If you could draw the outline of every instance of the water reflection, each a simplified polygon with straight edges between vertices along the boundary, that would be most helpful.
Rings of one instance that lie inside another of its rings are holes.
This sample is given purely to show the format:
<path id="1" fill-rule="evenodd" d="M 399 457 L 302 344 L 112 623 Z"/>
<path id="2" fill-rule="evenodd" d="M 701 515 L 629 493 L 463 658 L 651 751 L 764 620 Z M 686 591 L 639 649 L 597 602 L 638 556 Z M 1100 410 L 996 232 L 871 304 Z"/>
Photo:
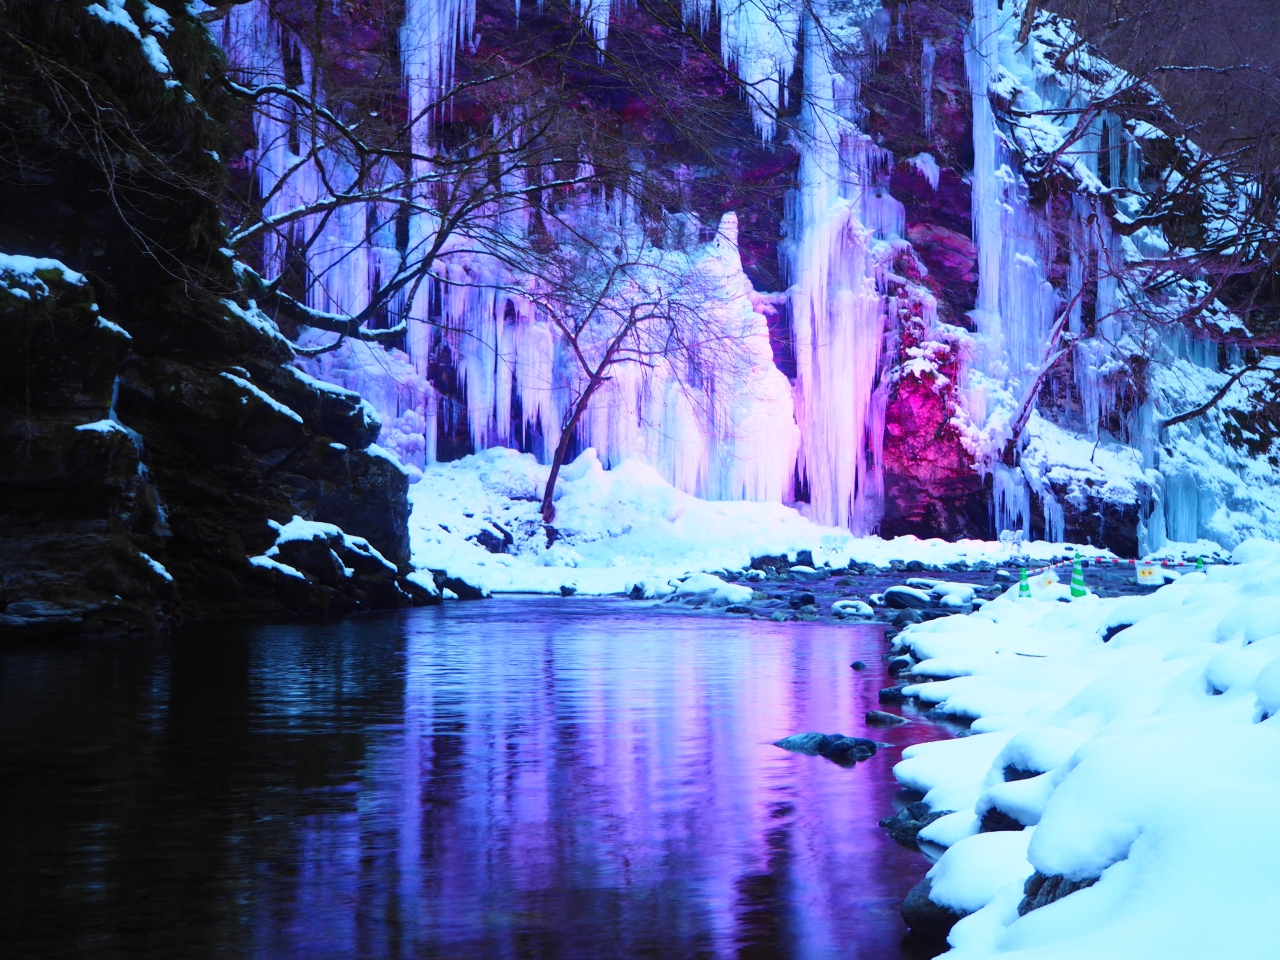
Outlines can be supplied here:
<path id="1" fill-rule="evenodd" d="M 0 841 L 8 852 L 0 879 L 0 940 L 28 956 L 580 958 L 691 957 L 900 957 L 899 899 L 926 868 L 922 859 L 895 847 L 875 824 L 891 804 L 893 750 L 851 770 L 770 746 L 780 736 L 811 729 L 867 735 L 860 718 L 875 702 L 883 644 L 876 628 L 644 614 L 628 603 L 527 599 L 468 604 L 335 624 L 192 633 L 171 644 L 114 644 L 0 653 Z M 901 744 L 939 734 L 924 722 L 872 736 Z M 848 664 L 859 657 L 874 669 L 856 674 Z"/>

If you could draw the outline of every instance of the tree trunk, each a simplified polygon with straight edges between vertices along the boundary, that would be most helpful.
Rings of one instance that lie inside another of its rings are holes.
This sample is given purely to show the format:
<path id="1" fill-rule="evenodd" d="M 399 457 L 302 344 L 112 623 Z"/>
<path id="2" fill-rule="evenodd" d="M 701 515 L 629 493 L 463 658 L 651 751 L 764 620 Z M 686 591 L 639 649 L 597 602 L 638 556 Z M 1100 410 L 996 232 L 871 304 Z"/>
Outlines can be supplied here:
<path id="1" fill-rule="evenodd" d="M 603 376 L 598 375 L 592 378 L 583 394 L 575 405 L 573 413 L 563 430 L 552 460 L 548 479 L 544 491 L 541 507 L 541 514 L 544 524 L 549 524 L 555 519 L 555 510 L 553 498 L 556 483 L 577 423 L 595 391 L 604 380 Z"/>

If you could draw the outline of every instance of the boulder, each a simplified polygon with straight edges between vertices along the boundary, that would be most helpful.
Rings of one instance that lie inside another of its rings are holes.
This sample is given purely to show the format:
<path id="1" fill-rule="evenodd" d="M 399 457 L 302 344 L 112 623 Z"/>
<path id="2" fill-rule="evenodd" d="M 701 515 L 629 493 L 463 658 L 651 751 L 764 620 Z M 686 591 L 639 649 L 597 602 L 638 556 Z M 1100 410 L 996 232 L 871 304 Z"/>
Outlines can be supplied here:
<path id="1" fill-rule="evenodd" d="M 912 931 L 931 939 L 944 940 L 951 929 L 964 915 L 930 900 L 931 882 L 927 876 L 909 891 L 901 906 L 901 914 L 904 921 Z"/>
<path id="2" fill-rule="evenodd" d="M 885 605 L 895 609 L 925 609 L 932 605 L 932 598 L 928 592 L 904 585 L 895 585 L 885 590 L 883 596 Z"/>

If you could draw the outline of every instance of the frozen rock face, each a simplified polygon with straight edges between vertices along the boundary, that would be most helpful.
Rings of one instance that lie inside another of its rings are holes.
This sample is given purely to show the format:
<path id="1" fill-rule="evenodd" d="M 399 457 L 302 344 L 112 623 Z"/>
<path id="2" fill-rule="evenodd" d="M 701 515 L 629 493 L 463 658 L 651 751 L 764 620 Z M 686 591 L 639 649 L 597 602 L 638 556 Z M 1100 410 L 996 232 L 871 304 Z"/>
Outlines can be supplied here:
<path id="1" fill-rule="evenodd" d="M 249 563 L 277 540 L 272 525 L 297 516 L 327 521 L 364 538 L 402 573 L 408 562 L 406 475 L 371 445 L 380 426 L 359 400 L 310 383 L 286 366 L 293 353 L 268 320 L 250 306 L 237 304 L 230 260 L 220 252 L 222 227 L 214 200 L 221 185 L 227 107 L 216 85 L 215 53 L 200 23 L 172 4 L 165 32 L 96 18 L 82 6 L 26 4 L 0 11 L 4 76 L 0 83 L 0 200 L 6 212 L 0 231 L 0 635 L 141 633 L 196 618 L 321 614 L 408 601 L 402 591 L 376 588 L 360 570 L 331 582 L 304 568 L 284 592 L 275 572 Z M 95 94 L 118 105 L 103 121 L 88 102 L 46 88 L 46 56 L 93 79 Z M 103 132 L 111 145 L 104 154 L 91 148 Z"/>
<path id="2" fill-rule="evenodd" d="M 1210 396 L 1240 358 L 1203 331 L 1172 334 L 1154 346 L 1138 335 L 1110 265 L 1136 262 L 1166 241 L 1113 226 L 1154 181 L 1160 132 L 1139 117 L 1098 116 L 1075 151 L 1044 177 L 1023 169 L 1062 116 L 1076 115 L 1093 82 L 1113 68 L 1079 52 L 1071 26 L 1024 0 L 942 0 L 900 3 L 778 4 L 769 24 L 717 8 L 725 49 L 768 84 L 796 69 L 782 136 L 755 102 L 741 107 L 761 135 L 760 151 L 731 159 L 743 182 L 770 184 L 752 200 L 726 193 L 709 200 L 701 186 L 672 207 L 667 241 L 723 274 L 725 312 L 747 319 L 760 362 L 744 379 L 708 377 L 708 395 L 742 397 L 745 383 L 769 388 L 704 420 L 662 402 L 662 382 L 635 376 L 611 403 L 623 416 L 583 418 L 577 446 L 595 445 L 608 466 L 632 456 L 654 466 L 680 489 L 700 496 L 807 502 L 806 516 L 860 533 L 991 538 L 1008 529 L 1030 537 L 1104 545 L 1128 556 L 1159 548 L 1165 539 L 1234 541 L 1273 530 L 1276 466 L 1231 446 L 1249 417 L 1240 393 L 1203 419 L 1160 434 L 1153 424 Z M 489 276 L 479 257 L 436 303 L 405 307 L 416 319 L 401 349 L 347 347 L 315 362 L 310 371 L 368 395 L 387 423 L 380 440 L 415 465 L 453 459 L 484 447 L 509 446 L 546 458 L 559 429 L 557 346 L 528 304 L 501 294 L 514 278 Z M 440 93 L 480 46 L 513 43 L 508 9 L 461 0 L 440 5 L 406 3 L 402 34 L 408 97 Z M 237 6 L 221 28 L 234 62 L 263 70 L 310 42 L 290 4 L 257 1 Z M 674 168 L 678 158 L 636 93 L 591 78 L 596 107 L 650 131 L 639 155 L 646 169 Z M 330 80 L 337 90 L 377 63 L 360 53 L 391 43 L 387 26 L 351 21 L 319 41 L 336 61 Z M 309 290 L 317 308 L 360 307 L 368 282 L 353 276 Z M 595 35 L 620 41 L 646 14 L 631 8 L 588 17 Z M 356 240 L 350 261 L 392 267 L 398 252 L 387 236 Z M 683 85 L 723 99 L 729 92 L 722 71 L 690 68 Z M 716 459 L 769 465 L 741 477 Z M 619 425 L 647 418 L 646 429 L 624 437 Z M 1021 131 L 1014 117 L 1038 118 Z M 695 3 L 685 13 L 713 15 Z"/>

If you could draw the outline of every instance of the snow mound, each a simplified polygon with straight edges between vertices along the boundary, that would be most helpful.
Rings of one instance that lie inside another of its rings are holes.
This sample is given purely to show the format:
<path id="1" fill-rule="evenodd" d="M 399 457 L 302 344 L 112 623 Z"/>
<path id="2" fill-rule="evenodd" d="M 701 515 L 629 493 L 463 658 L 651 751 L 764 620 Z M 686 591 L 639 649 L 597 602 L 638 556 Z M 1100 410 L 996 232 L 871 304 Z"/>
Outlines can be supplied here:
<path id="1" fill-rule="evenodd" d="M 1014 588 L 968 617 L 949 617 L 907 627 L 894 642 L 920 660 L 912 671 L 922 680 L 905 691 L 947 713 L 974 718 L 968 738 L 909 746 L 894 773 L 903 785 L 922 792 L 933 811 L 956 811 L 920 836 L 950 847 L 930 872 L 932 900 L 966 915 L 949 934 L 953 958 L 1123 956 L 1128 959 L 1265 955 L 1280 936 L 1280 915 L 1272 908 L 1279 892 L 1280 827 L 1264 817 L 1241 818 L 1247 809 L 1263 810 L 1280 799 L 1280 643 L 1280 544 L 1250 539 L 1235 548 L 1236 564 L 1190 573 L 1144 597 L 1104 599 L 1092 594 L 1063 603 L 1056 589 L 1019 599 Z M 1034 873 L 1068 892 L 1056 900 L 1024 902 L 1026 879 Z"/>
<path id="2" fill-rule="evenodd" d="M 1036 542 L 1022 545 L 971 540 L 949 543 L 938 539 L 854 537 L 847 530 L 815 524 L 793 508 L 771 502 L 703 500 L 678 490 L 650 466 L 630 459 L 607 471 L 592 448 L 562 469 L 555 496 L 556 516 L 550 538 L 540 516 L 540 501 L 549 470 L 532 456 L 500 447 L 448 463 L 427 465 L 409 491 L 412 508 L 410 528 L 413 565 L 421 570 L 440 570 L 491 592 L 558 593 L 563 585 L 590 595 L 629 593 L 636 585 L 647 598 L 671 594 L 668 582 L 694 574 L 744 570 L 755 557 L 785 555 L 794 561 L 802 551 L 810 552 L 816 565 L 838 568 L 857 563 L 920 562 L 931 567 L 980 562 L 1002 563 L 1018 555 L 1036 563 L 1062 558 L 1075 548 L 1084 556 L 1110 555 L 1094 548 Z M 967 585 L 945 585 L 944 592 L 957 598 L 966 596 Z M 734 585 L 735 603 L 749 599 L 750 591 Z"/>

